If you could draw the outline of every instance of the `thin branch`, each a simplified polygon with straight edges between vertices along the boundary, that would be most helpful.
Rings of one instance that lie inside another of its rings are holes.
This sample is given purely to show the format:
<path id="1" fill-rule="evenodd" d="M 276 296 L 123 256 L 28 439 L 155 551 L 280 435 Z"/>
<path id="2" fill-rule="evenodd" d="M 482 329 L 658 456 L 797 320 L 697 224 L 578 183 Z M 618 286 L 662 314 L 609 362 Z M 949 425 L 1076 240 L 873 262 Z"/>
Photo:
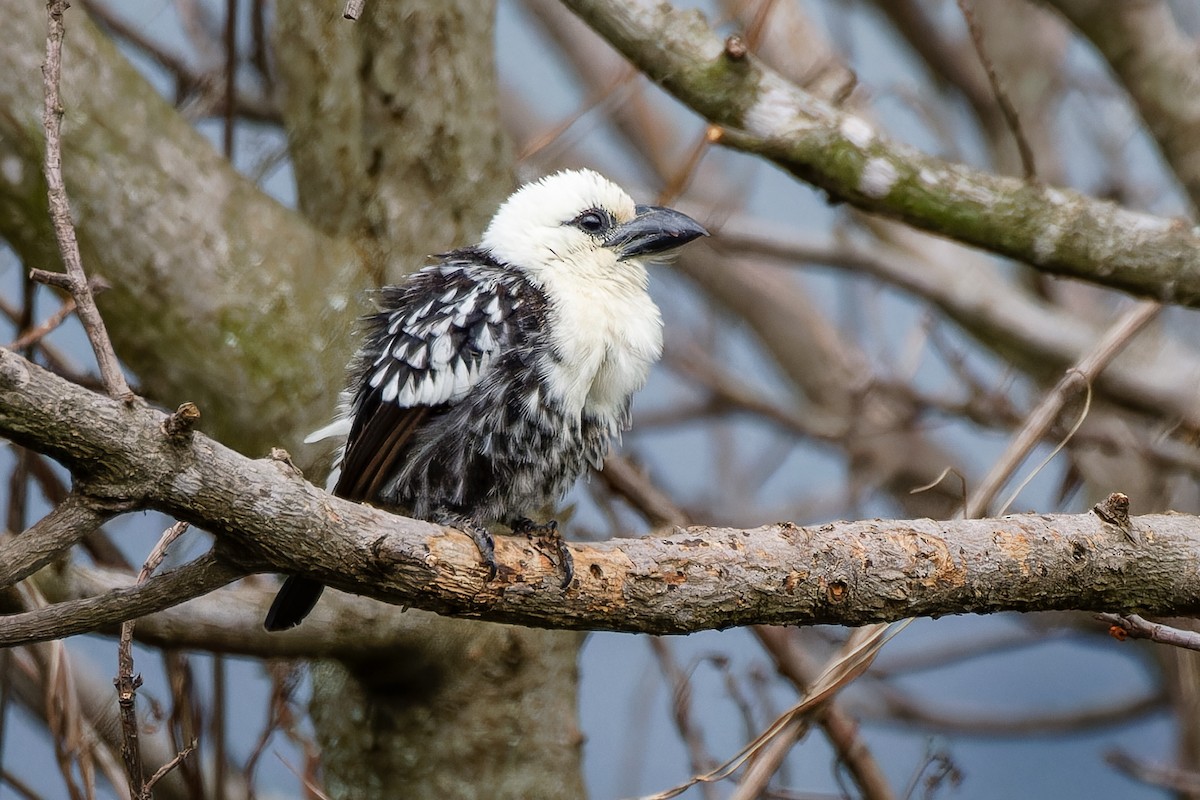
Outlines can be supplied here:
<path id="1" fill-rule="evenodd" d="M 890 800 L 896 796 L 876 759 L 859 735 L 857 721 L 835 700 L 831 700 L 816 714 L 817 720 L 824 730 L 840 761 L 844 763 L 862 792 L 862 796 L 871 800 Z M 808 690 L 821 671 L 796 645 L 788 629 L 765 626 L 755 626 L 753 632 L 773 659 L 777 670 L 790 681 L 802 693 Z"/>
<path id="2" fill-rule="evenodd" d="M 828 193 L 832 199 L 907 222 L 913 226 L 1025 262 L 1046 273 L 1068 275 L 1167 302 L 1200 306 L 1200 233 L 1180 222 L 1119 207 L 1069 189 L 1033 186 L 1019 179 L 995 175 L 937 158 L 887 138 L 870 121 L 846 112 L 792 84 L 750 54 L 734 61 L 726 55 L 723 41 L 692 11 L 679 10 L 666 3 L 646 4 L 630 0 L 563 0 L 564 4 L 613 45 L 650 78 L 720 129 L 722 145 L 762 156 Z"/>
<path id="3" fill-rule="evenodd" d="M 98 528 L 107 519 L 116 512 L 102 510 L 93 502 L 73 492 L 40 520 L 20 535 L 0 538 L 0 587 L 13 585 L 44 566 Z"/>
<path id="4" fill-rule="evenodd" d="M 175 51 L 158 43 L 144 33 L 142 28 L 128 23 L 105 2 L 98 0 L 82 0 L 81 4 L 96 21 L 113 35 L 155 62 L 174 78 L 176 106 L 188 105 L 188 116 L 222 113 L 227 104 L 231 102 L 237 115 L 244 119 L 271 124 L 280 124 L 280 112 L 270 92 L 265 57 L 261 50 L 263 32 L 260 28 L 264 0 L 256 0 L 254 13 L 255 35 L 255 65 L 269 87 L 265 92 L 236 91 L 231 100 L 227 98 L 222 77 L 223 70 L 206 70 L 201 67 L 193 67 Z"/>
<path id="5" fill-rule="evenodd" d="M 170 607 L 205 594 L 245 576 L 246 570 L 232 566 L 211 551 L 184 566 L 152 578 L 142 585 L 113 590 L 100 596 L 61 603 L 45 608 L 0 617 L 0 647 L 12 646 L 61 638 L 91 631 Z"/>
<path id="6" fill-rule="evenodd" d="M 67 0 L 50 0 L 48 7 L 49 28 L 46 43 L 46 58 L 43 66 L 44 86 L 44 124 L 46 144 L 44 170 L 47 181 L 50 213 L 60 253 L 70 284 L 69 288 L 77 303 L 79 316 L 96 356 L 101 375 L 109 394 L 114 397 L 131 398 L 132 394 L 126 382 L 92 293 L 89 282 L 83 268 L 62 173 L 61 124 L 63 110 L 60 94 L 62 47 L 65 30 L 63 17 L 68 6 Z"/>
<path id="7" fill-rule="evenodd" d="M 1054 423 L 1067 400 L 1074 395 L 1080 385 L 1090 385 L 1109 363 L 1123 350 L 1142 328 L 1155 318 L 1162 308 L 1158 303 L 1146 301 L 1133 306 L 1106 333 L 1093 349 L 1068 371 L 1029 415 L 1024 425 L 969 498 L 963 514 L 968 518 L 975 518 L 985 513 L 996 494 L 1027 455 L 1044 437 Z"/>
<path id="8" fill-rule="evenodd" d="M 937 732 L 962 736 L 1052 737 L 1075 734 L 1108 726 L 1122 725 L 1160 711 L 1168 701 L 1161 691 L 1118 697 L 1112 703 L 1058 712 L 1020 714 L 1014 713 L 992 716 L 985 715 L 974 709 L 950 710 L 928 706 L 897 691 L 883 691 L 884 701 L 877 700 L 862 709 L 863 715 L 881 723 L 900 724 L 906 727 L 921 726 Z"/>
<path id="9" fill-rule="evenodd" d="M 985 51 L 982 34 L 969 0 L 957 0 L 957 4 L 968 29 L 969 35 L 980 63 L 985 71 L 994 97 L 1001 110 L 1004 119 L 1015 141 L 1021 159 L 1025 180 L 1033 180 L 1037 177 L 1033 153 L 1022 129 L 1018 113 L 1003 89 L 993 63 Z"/>
<path id="10" fill-rule="evenodd" d="M 211 757 L 213 773 L 213 785 L 217 787 L 225 787 L 227 768 L 230 761 L 228 752 L 226 715 L 228 707 L 226 658 L 220 654 L 214 654 L 211 660 L 211 673 L 212 691 L 211 712 L 208 729 L 212 738 Z"/>
<path id="11" fill-rule="evenodd" d="M 891 800 L 895 795 L 874 756 L 858 735 L 856 722 L 844 711 L 837 698 L 830 698 L 816 715 L 816 719 L 867 800 Z M 601 475 L 613 490 L 626 498 L 654 525 L 683 525 L 687 522 L 685 512 L 651 482 L 638 474 L 635 468 L 621 457 L 610 456 Z M 780 673 L 789 679 L 802 695 L 809 691 L 822 670 L 797 651 L 785 630 L 777 627 L 756 625 L 751 630 L 774 660 Z M 798 722 L 783 729 L 778 740 L 747 773 L 738 789 L 750 795 L 776 772 L 792 743 L 803 734 L 806 727 Z"/>
<path id="12" fill-rule="evenodd" d="M 42 800 L 42 795 L 39 795 L 33 788 L 22 781 L 15 775 L 8 770 L 0 767 L 0 782 L 8 784 L 17 795 L 25 800 Z"/>
<path id="13" fill-rule="evenodd" d="M 647 796 L 644 800 L 670 800 L 696 784 L 720 781 L 728 778 L 744 765 L 771 752 L 775 759 L 780 759 L 779 748 L 787 746 L 802 729 L 796 725 L 807 716 L 816 712 L 843 688 L 858 677 L 868 668 L 882 646 L 905 627 L 910 620 L 906 620 L 895 625 L 870 625 L 855 630 L 835 658 L 828 662 L 799 702 L 775 720 L 755 739 L 744 747 L 734 756 L 712 771 L 694 776 L 687 781 L 669 789 Z"/>
<path id="14" fill-rule="evenodd" d="M 1144 639 L 1181 648 L 1200 651 L 1200 633 L 1181 629 L 1149 621 L 1137 614 L 1123 615 L 1102 613 L 1097 615 L 1097 618 L 1112 625 L 1110 631 L 1115 638 L 1122 639 L 1127 638 Z"/>
<path id="15" fill-rule="evenodd" d="M 1200 773 L 1193 771 L 1163 764 L 1150 763 L 1118 749 L 1105 754 L 1105 761 L 1116 770 L 1140 782 L 1165 789 L 1181 797 L 1192 797 L 1200 792 Z"/>
<path id="16" fill-rule="evenodd" d="M 162 765 L 150 778 L 146 783 L 144 790 L 147 798 L 151 797 L 153 788 L 157 783 L 174 769 L 178 767 L 195 750 L 197 742 L 193 739 L 189 744 L 178 752 L 173 758 Z M 217 783 L 218 787 L 223 786 L 223 783 Z"/>
<path id="17" fill-rule="evenodd" d="M 692 688 L 689 676 L 677 663 L 669 643 L 661 637 L 652 637 L 648 641 L 665 679 L 671 688 L 672 700 L 672 717 L 689 757 L 690 768 L 693 773 L 700 774 L 710 772 L 718 761 L 707 751 L 700 728 L 695 723 L 691 709 Z M 702 783 L 700 792 L 706 800 L 715 800 L 715 786 L 709 783 Z"/>
<path id="18" fill-rule="evenodd" d="M 23 350 L 39 343 L 42 339 L 61 325 L 76 309 L 76 302 L 74 298 L 70 297 L 62 303 L 58 309 L 41 324 L 26 330 L 6 347 L 12 350 Z"/>
<path id="19" fill-rule="evenodd" d="M 122 622 L 118 651 L 118 672 L 114 681 L 117 691 L 118 703 L 122 732 L 122 750 L 131 796 L 137 800 L 149 800 L 151 784 L 145 782 L 139 738 L 136 705 L 136 691 L 142 683 L 141 676 L 133 673 L 132 637 L 134 626 L 133 619 Z M 146 559 L 137 577 L 135 586 L 143 586 L 165 557 L 167 548 L 189 527 L 187 523 L 176 523 L 165 531 Z"/>
<path id="20" fill-rule="evenodd" d="M 226 14 L 224 30 L 225 63 L 224 74 L 223 123 L 223 155 L 232 162 L 234 155 L 234 122 L 236 106 L 236 81 L 238 61 L 237 50 L 237 34 L 238 0 L 226 0 Z"/>
<path id="21" fill-rule="evenodd" d="M 135 703 L 136 691 L 142 684 L 141 675 L 132 676 L 132 660 L 129 647 L 123 646 L 120 650 L 120 672 L 116 680 L 117 698 L 122 734 L 122 753 L 130 795 L 134 800 L 142 800 L 145 782 L 139 742 L 138 723 Z M 123 637 L 122 645 L 126 644 Z"/>
<path id="22" fill-rule="evenodd" d="M 1182 16 L 1166 2 L 1096 3 L 1085 0 L 1049 0 L 1048 5 L 1061 13 L 1088 38 L 1107 61 L 1123 87 L 1136 104 L 1149 132 L 1156 140 L 1173 173 L 1187 190 L 1193 209 L 1200 207 L 1200 146 L 1195 127 L 1200 108 L 1200 99 L 1194 89 L 1200 77 L 1200 55 L 1193 35 L 1181 25 Z"/>
<path id="23" fill-rule="evenodd" d="M 735 790 L 730 796 L 730 800 L 753 800 L 762 796 L 768 786 L 771 779 L 778 771 L 786 755 L 797 742 L 805 736 L 809 729 L 809 720 L 800 716 L 794 716 L 781 728 L 767 745 L 761 749 L 749 763 Z"/>
<path id="24" fill-rule="evenodd" d="M 121 732 L 113 711 L 113 684 L 111 678 L 72 657 L 69 647 L 64 653 L 71 661 L 69 693 L 78 699 L 85 744 L 91 749 L 99 772 L 114 789 L 113 794 L 127 798 L 127 780 L 120 756 Z M 0 685 L 11 686 L 17 700 L 31 716 L 43 725 L 48 725 L 46 705 L 43 700 L 46 681 L 38 665 L 49 650 L 45 645 L 5 650 L 15 655 L 14 662 L 24 662 L 24 667 L 16 665 L 7 673 L 0 673 Z M 140 740 L 144 759 L 149 763 L 166 763 L 180 750 L 170 739 L 164 725 L 143 717 Z M 155 797 L 188 800 L 199 796 L 189 790 L 175 775 L 156 786 Z M 241 775 L 232 775 L 224 794 L 217 793 L 213 796 L 236 798 L 248 797 L 247 782 Z"/>
<path id="25" fill-rule="evenodd" d="M 777 226 L 768 227 L 744 217 L 730 219 L 715 239 L 720 246 L 790 263 L 809 262 L 869 274 L 933 304 L 981 343 L 1026 371 L 1038 373 L 1055 364 L 1065 369 L 1091 352 L 1104 330 L 1063 308 L 1050 305 L 1006 281 L 992 270 L 964 270 L 952 259 L 916 258 L 911 250 L 877 243 L 869 245 L 851 237 L 796 235 Z M 1103 372 L 1097 385 L 1108 396 L 1126 406 L 1171 419 L 1182 419 L 1189 428 L 1200 428 L 1200 410 L 1194 393 L 1179 391 L 1179 384 L 1200 381 L 1200 365 L 1193 352 L 1166 338 L 1129 360 L 1118 359 Z"/>

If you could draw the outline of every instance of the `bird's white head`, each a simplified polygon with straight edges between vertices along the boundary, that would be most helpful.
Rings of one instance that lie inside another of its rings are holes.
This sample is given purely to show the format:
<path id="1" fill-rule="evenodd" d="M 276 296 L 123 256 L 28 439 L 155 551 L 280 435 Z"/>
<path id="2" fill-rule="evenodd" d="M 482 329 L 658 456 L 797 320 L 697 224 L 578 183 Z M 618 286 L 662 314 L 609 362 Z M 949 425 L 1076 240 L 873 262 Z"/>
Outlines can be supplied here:
<path id="1" fill-rule="evenodd" d="M 667 208 L 636 205 L 628 193 L 608 179 L 591 170 L 570 170 L 559 172 L 522 186 L 501 205 L 485 232 L 482 243 L 497 259 L 525 271 L 535 282 L 544 283 L 567 277 L 645 281 L 643 260 L 667 252 L 708 233 L 702 226 L 687 216 Z"/>

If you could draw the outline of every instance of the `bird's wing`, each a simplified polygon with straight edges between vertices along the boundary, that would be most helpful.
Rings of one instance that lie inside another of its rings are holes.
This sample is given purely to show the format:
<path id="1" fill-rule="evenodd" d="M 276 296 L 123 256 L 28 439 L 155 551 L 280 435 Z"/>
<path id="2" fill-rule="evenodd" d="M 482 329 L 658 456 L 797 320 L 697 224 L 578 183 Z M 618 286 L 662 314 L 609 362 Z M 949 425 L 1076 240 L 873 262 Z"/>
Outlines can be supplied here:
<path id="1" fill-rule="evenodd" d="M 399 472 L 414 435 L 431 416 L 441 413 L 468 393 L 489 370 L 496 356 L 511 346 L 518 333 L 517 312 L 525 301 L 521 288 L 529 286 L 520 280 L 506 279 L 501 271 L 473 269 L 468 257 L 483 258 L 480 253 L 459 253 L 440 264 L 415 273 L 401 286 L 383 290 L 381 311 L 368 320 L 365 341 L 350 385 L 353 392 L 349 433 L 333 493 L 357 501 L 375 499 L 387 482 Z"/>

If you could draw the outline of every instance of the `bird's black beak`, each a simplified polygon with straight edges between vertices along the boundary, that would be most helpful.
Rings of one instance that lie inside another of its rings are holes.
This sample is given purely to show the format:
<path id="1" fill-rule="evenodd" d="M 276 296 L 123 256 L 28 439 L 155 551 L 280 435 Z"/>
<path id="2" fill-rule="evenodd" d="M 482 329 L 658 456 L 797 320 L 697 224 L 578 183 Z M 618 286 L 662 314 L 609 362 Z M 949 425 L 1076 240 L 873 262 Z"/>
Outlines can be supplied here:
<path id="1" fill-rule="evenodd" d="M 621 260 L 633 257 L 659 254 L 679 247 L 699 237 L 709 235 L 705 228 L 687 215 L 669 208 L 644 205 L 639 205 L 635 208 L 636 216 L 631 220 L 614 228 L 604 242 L 605 246 L 614 249 Z"/>

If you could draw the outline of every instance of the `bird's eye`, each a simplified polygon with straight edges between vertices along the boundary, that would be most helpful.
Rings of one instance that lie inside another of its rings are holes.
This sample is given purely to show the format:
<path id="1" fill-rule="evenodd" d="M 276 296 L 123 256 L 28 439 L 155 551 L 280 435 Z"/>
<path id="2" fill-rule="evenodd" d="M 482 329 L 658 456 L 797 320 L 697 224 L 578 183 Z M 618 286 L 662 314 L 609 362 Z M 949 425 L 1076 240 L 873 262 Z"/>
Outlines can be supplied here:
<path id="1" fill-rule="evenodd" d="M 574 224 L 584 232 L 595 235 L 603 233 L 609 228 L 610 224 L 607 214 L 599 210 L 594 209 L 586 211 L 581 214 L 574 220 Z"/>

